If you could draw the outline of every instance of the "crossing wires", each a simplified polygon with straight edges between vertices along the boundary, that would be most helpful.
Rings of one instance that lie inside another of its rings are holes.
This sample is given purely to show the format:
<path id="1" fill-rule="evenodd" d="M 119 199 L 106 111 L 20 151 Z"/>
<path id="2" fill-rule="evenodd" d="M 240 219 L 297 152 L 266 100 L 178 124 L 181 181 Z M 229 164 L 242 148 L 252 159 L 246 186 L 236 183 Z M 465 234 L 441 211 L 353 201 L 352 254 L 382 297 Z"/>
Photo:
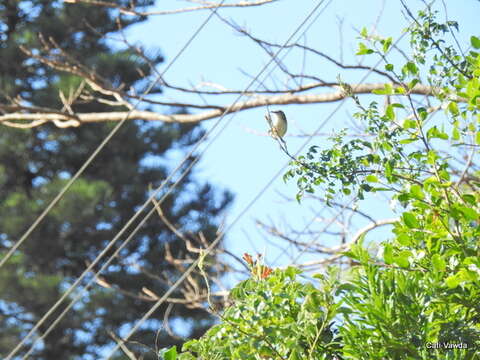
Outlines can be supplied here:
<path id="1" fill-rule="evenodd" d="M 44 219 L 52 209 L 63 197 L 77 179 L 82 175 L 85 170 L 93 161 L 97 156 L 129 118 L 131 114 L 152 90 L 161 80 L 165 74 L 185 51 L 213 16 L 217 10 L 226 0 L 222 0 L 215 9 L 212 10 L 205 20 L 196 30 L 172 60 L 165 68 L 147 88 L 131 109 L 127 112 L 125 116 L 110 132 L 87 159 L 75 174 L 70 179 L 56 196 L 36 219 L 32 224 L 19 239 L 9 250 L 6 254 L 0 261 L 0 269 Z"/>
<path id="2" fill-rule="evenodd" d="M 50 309 L 37 323 L 27 337 L 31 336 L 43 323 L 73 290 L 100 259 L 114 244 L 159 192 L 168 182 L 172 177 L 181 167 L 188 158 L 197 150 L 200 145 L 215 128 L 220 124 L 222 119 L 226 116 L 240 99 L 251 87 L 274 60 L 283 47 L 277 51 L 277 54 L 266 64 L 258 74 L 250 83 L 247 87 L 237 98 L 224 112 L 211 129 L 201 138 L 193 149 L 187 154 L 182 162 L 174 169 L 166 180 L 153 192 L 151 196 L 104 249 L 75 282 Z M 297 29 L 289 38 L 285 44 L 287 44 L 293 37 L 304 25 L 318 8 L 326 1 L 323 0 L 315 6 L 315 7 Z M 153 214 L 155 209 L 153 208 L 120 247 L 123 248 L 129 240 L 130 241 L 136 232 L 148 219 Z M 81 295 L 75 298 L 42 336 L 42 338 L 57 324 L 60 319 L 68 310 L 80 297 Z M 185 175 L 193 165 L 193 162 L 184 173 L 163 197 L 159 202 L 160 204 Z M 229 123 L 229 120 L 214 137 L 207 147 L 208 148 L 223 131 Z M 11 353 L 7 359 L 11 358 L 25 342 L 27 338 L 24 338 L 17 348 Z M 109 260 L 100 270 L 97 274 L 107 267 L 110 262 L 121 249 L 117 249 L 115 253 Z M 35 344 L 29 349 L 28 355 L 32 350 Z M 90 282 L 84 289 L 92 283 Z M 206 148 L 202 153 L 206 151 Z"/>
<path id="3" fill-rule="evenodd" d="M 254 204 L 266 191 L 273 183 L 285 170 L 291 161 L 289 159 L 261 189 L 256 195 L 224 230 L 213 241 L 204 251 L 203 255 L 195 260 L 166 292 L 152 306 L 128 333 L 127 335 L 120 339 L 114 347 L 108 354 L 106 359 L 110 359 L 140 327 L 167 299 L 193 271 L 198 265 L 201 258 L 209 254 L 218 244 L 223 237 L 248 211 Z M 306 140 L 295 153 L 293 156 L 296 157 L 305 149 L 308 144 L 322 129 L 340 109 L 344 104 L 347 98 L 345 96 L 333 110 L 320 124 L 316 129 Z M 361 79 L 360 84 L 366 80 L 378 65 L 382 63 L 384 59 L 380 59 Z M 293 36 L 293 34 L 278 51 L 272 57 L 272 61 L 277 57 L 282 48 L 284 48 Z M 397 45 L 407 33 L 403 32 L 394 44 Z M 317 8 L 316 6 L 305 19 L 307 19 L 314 13 Z M 351 199 L 343 208 L 347 207 L 355 199 Z M 256 81 L 259 75 L 251 82 Z M 386 53 L 390 52 L 393 46 Z M 311 243 L 317 240 L 313 239 Z M 299 30 L 297 29 L 295 33 Z"/>
<path id="4" fill-rule="evenodd" d="M 128 119 L 131 114 L 141 102 L 162 79 L 165 74 L 173 65 L 191 44 L 201 31 L 211 19 L 218 9 L 226 0 L 222 0 L 209 14 L 197 29 L 193 33 L 184 45 L 165 68 L 148 87 L 132 108 L 128 111 L 126 115 L 112 130 L 73 176 L 41 214 L 0 261 L 0 268 L 4 265 L 13 254 L 43 220 L 49 212 L 61 199 L 72 185 L 81 175 L 85 170 L 93 161 L 100 152 Z M 11 359 L 23 345 L 38 329 L 43 323 L 80 282 L 83 278 L 106 252 L 111 248 L 107 246 L 97 258 L 82 275 L 71 287 L 71 291 L 67 291 L 49 310 L 17 345 L 10 353 L 6 359 Z M 130 225 L 135 219 L 131 220 L 127 225 Z"/>

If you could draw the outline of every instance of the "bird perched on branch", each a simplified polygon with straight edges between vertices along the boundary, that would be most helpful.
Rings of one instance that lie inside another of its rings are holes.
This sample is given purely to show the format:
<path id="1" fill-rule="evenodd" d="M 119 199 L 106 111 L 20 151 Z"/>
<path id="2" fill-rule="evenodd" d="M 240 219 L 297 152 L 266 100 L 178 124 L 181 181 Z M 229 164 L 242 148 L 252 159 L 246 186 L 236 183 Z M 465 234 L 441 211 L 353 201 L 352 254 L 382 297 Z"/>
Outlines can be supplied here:
<path id="1" fill-rule="evenodd" d="M 265 115 L 265 117 L 270 127 L 269 133 L 272 137 L 276 138 L 277 137 L 283 140 L 283 136 L 286 134 L 287 128 L 287 120 L 286 116 L 284 112 L 280 110 L 274 111 Z M 274 116 L 270 116 L 271 113 Z"/>

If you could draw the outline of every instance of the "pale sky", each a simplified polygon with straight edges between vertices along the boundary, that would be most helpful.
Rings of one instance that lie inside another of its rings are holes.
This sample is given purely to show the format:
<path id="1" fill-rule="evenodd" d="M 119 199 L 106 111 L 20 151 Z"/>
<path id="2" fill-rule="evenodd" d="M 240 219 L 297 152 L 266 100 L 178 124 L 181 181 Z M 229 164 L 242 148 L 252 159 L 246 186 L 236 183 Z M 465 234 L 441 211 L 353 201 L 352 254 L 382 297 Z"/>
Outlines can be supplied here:
<path id="1" fill-rule="evenodd" d="M 198 177 L 230 190 L 235 194 L 235 201 L 228 214 L 227 224 L 234 220 L 288 160 L 274 140 L 266 136 L 267 125 L 263 117 L 266 109 L 261 108 L 226 116 L 221 122 L 230 121 L 228 127 L 207 151 L 196 170 Z M 176 61 L 165 77 L 169 82 L 184 86 L 197 85 L 202 82 L 211 82 L 233 89 L 243 89 L 270 59 L 253 41 L 239 35 L 214 16 L 184 54 Z M 384 37 L 391 36 L 396 40 L 409 23 L 401 11 L 400 1 L 363 0 L 365 1 L 336 0 L 323 2 L 327 7 L 299 41 L 339 59 L 342 55 L 345 63 L 353 64 L 360 59 L 355 56 L 359 41 L 357 31 L 364 27 Z M 305 201 L 299 204 L 285 200 L 280 194 L 293 199 L 296 193 L 295 181 L 284 183 L 280 175 L 272 185 L 227 234 L 227 247 L 239 256 L 246 252 L 265 252 L 270 263 L 276 258 L 279 251 L 255 225 L 255 218 L 267 223 L 272 222 L 285 231 L 292 227 L 301 230 L 323 208 L 318 201 Z M 256 37 L 283 44 L 318 2 L 310 0 L 283 0 L 269 5 L 247 8 L 222 9 L 219 14 L 247 28 Z M 145 23 L 137 26 L 128 32 L 130 40 L 141 42 L 146 49 L 160 49 L 166 58 L 164 65 L 168 64 L 210 12 L 206 10 L 175 15 L 153 16 Z M 286 139 L 290 152 L 294 154 L 307 138 L 294 136 L 311 132 L 332 113 L 339 103 L 327 104 L 274 106 L 270 109 L 283 109 L 289 120 L 289 130 Z M 346 82 L 359 81 L 364 72 L 345 72 L 309 55 L 305 59 L 302 52 L 284 52 L 279 55 L 297 73 L 315 72 L 327 81 L 335 81 L 339 73 Z M 476 14 L 480 14 L 480 2 L 472 0 L 446 1 L 449 19 L 456 20 L 460 23 L 459 39 L 464 49 L 468 47 L 470 35 L 478 35 Z M 325 134 L 350 126 L 349 117 L 354 111 L 351 100 L 347 100 L 321 130 Z M 370 195 L 371 200 L 361 202 L 360 207 L 378 219 L 394 216 L 383 195 Z M 200 98 L 166 90 L 161 99 L 201 103 Z M 182 1 L 158 1 L 158 9 L 187 7 L 192 4 Z M 268 79 L 280 87 L 286 78 L 277 68 Z M 370 233 L 371 239 L 380 239 L 389 234 L 388 228 Z M 323 135 L 312 140 L 308 145 L 327 146 Z M 423 6 L 422 1 L 406 1 L 413 11 Z M 339 240 L 333 236 L 320 238 L 323 243 L 332 245 Z M 353 222 L 351 234 L 368 222 L 362 220 Z M 442 0 L 435 2 L 441 14 L 439 19 L 444 20 Z M 408 52 L 408 35 L 398 45 Z M 320 229 L 325 225 L 315 220 L 311 229 Z M 326 209 L 322 215 L 331 216 L 339 210 Z M 203 122 L 208 130 L 218 119 Z M 225 98 L 221 104 L 228 105 L 235 97 Z M 367 82 L 379 81 L 374 75 L 369 75 Z M 289 260 L 284 258 L 274 265 L 285 265 Z M 173 167 L 179 159 L 172 157 Z M 277 243 L 282 248 L 287 243 Z M 383 235 L 375 238 L 374 233 Z M 397 55 L 392 56 L 393 60 L 398 59 Z M 363 97 L 365 103 L 370 99 Z"/>

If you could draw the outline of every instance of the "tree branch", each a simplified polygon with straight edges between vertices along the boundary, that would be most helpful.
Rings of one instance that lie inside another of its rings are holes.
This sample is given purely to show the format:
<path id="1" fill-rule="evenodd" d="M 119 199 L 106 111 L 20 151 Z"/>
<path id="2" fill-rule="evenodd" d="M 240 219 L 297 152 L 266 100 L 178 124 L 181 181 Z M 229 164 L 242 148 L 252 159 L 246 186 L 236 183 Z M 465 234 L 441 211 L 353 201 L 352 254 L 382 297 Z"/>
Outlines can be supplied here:
<path id="1" fill-rule="evenodd" d="M 136 119 L 150 121 L 160 121 L 170 123 L 194 123 L 203 121 L 218 117 L 222 115 L 227 109 L 231 113 L 271 105 L 307 104 L 335 102 L 344 99 L 346 95 L 344 91 L 339 88 L 338 90 L 330 93 L 312 94 L 287 94 L 272 96 L 263 96 L 243 102 L 239 102 L 230 108 L 225 107 L 193 114 L 176 114 L 166 115 L 151 111 L 142 110 L 138 110 L 114 112 L 90 113 L 78 113 L 74 114 L 75 121 L 72 121 L 72 114 L 67 113 L 49 112 L 36 112 L 32 113 L 20 112 L 9 113 L 0 115 L 0 124 L 11 126 L 15 126 L 14 122 L 20 122 L 20 124 L 16 124 L 25 127 L 34 127 L 47 122 L 51 122 L 60 127 L 78 126 L 82 124 L 111 121 L 121 121 L 127 116 L 131 119 Z M 371 94 L 373 90 L 377 90 L 384 89 L 385 83 L 372 83 L 368 84 L 351 84 L 352 94 Z M 434 90 L 429 86 L 417 84 L 410 92 L 410 94 L 424 95 L 429 96 L 433 94 Z M 8 105 L 0 105 L 0 109 L 6 109 Z M 182 105 L 188 107 L 188 103 Z"/>
<path id="2" fill-rule="evenodd" d="M 239 1 L 238 3 L 230 4 L 225 4 L 219 5 L 218 3 L 207 1 L 197 1 L 202 5 L 171 10 L 155 11 L 139 11 L 132 7 L 124 7 L 112 2 L 96 0 L 64 0 L 65 3 L 76 4 L 85 4 L 98 6 L 115 9 L 121 13 L 126 15 L 137 16 L 164 15 L 176 14 L 204 10 L 219 8 L 244 7 L 260 6 L 269 3 L 277 2 L 279 0 L 268 0 L 246 1 Z"/>

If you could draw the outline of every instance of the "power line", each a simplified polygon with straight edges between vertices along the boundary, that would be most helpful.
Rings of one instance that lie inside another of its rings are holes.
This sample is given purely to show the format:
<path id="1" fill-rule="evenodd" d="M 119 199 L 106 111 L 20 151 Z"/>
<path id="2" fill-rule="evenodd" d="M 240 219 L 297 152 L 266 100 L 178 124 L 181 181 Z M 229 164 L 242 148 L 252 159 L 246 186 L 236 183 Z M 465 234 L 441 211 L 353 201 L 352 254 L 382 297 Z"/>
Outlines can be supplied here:
<path id="1" fill-rule="evenodd" d="M 110 359 L 113 355 L 135 332 L 165 301 L 173 292 L 191 273 L 198 264 L 201 258 L 197 258 L 185 271 L 180 277 L 135 325 L 125 337 L 121 338 L 114 347 L 112 351 L 108 354 L 107 359 Z M 205 250 L 205 254 L 209 254 L 216 246 L 222 238 L 224 234 L 231 229 L 250 208 L 265 192 L 279 175 L 286 169 L 290 162 L 290 159 L 272 178 L 261 190 L 247 205 L 226 229 L 214 239 L 214 240 Z M 347 98 L 343 98 L 339 104 L 321 124 L 317 128 L 295 153 L 295 157 L 299 155 L 313 138 L 317 135 L 326 124 L 343 105 Z M 384 59 L 380 59 L 367 73 L 361 80 L 360 83 L 364 82 L 373 71 Z M 405 36 L 406 32 L 405 32 L 395 41 L 395 45 Z M 392 47 L 386 52 L 388 53 L 394 47 Z M 309 16 L 317 9 L 315 8 Z"/>
<path id="2" fill-rule="evenodd" d="M 199 259 L 198 257 L 180 277 L 135 325 L 127 335 L 120 340 L 106 358 L 108 359 L 117 351 L 120 346 L 124 344 L 133 333 L 142 325 L 144 321 L 150 317 L 153 313 L 187 277 L 199 263 Z M 232 228 L 265 192 L 275 180 L 285 169 L 289 164 L 289 160 L 272 178 L 262 189 L 249 203 L 226 229 L 214 239 L 214 240 L 205 250 L 205 254 L 209 254 L 222 238 L 227 231 Z M 322 4 L 326 0 L 324 0 L 315 7 L 301 24 L 272 58 L 272 59 L 267 65 L 267 66 L 277 57 L 278 53 L 282 50 L 305 23 Z M 343 104 L 344 99 L 335 110 L 326 120 L 329 120 Z M 300 153 L 308 143 L 308 141 L 297 151 L 296 156 Z M 260 74 L 259 73 L 252 81 L 245 91 L 256 81 Z M 314 134 L 310 137 L 313 138 Z"/>
<path id="3" fill-rule="evenodd" d="M 0 268 L 1 268 L 47 215 L 54 206 L 58 203 L 73 184 L 77 180 L 96 157 L 129 118 L 130 115 L 150 92 L 159 82 L 170 68 L 189 46 L 215 13 L 218 8 L 226 1 L 222 0 L 215 9 L 213 9 L 207 18 L 193 34 L 172 60 L 151 84 L 128 112 L 122 120 L 116 125 L 79 169 L 50 203 L 34 222 L 13 246 L 9 250 L 5 256 L 0 261 Z"/>
<path id="4" fill-rule="evenodd" d="M 248 90 L 258 78 L 275 59 L 279 53 L 308 19 L 308 16 L 293 34 L 264 67 L 246 88 L 222 115 L 213 127 L 200 139 L 195 147 L 188 153 L 180 164 L 172 172 L 169 176 L 144 204 L 101 253 L 64 295 L 57 302 L 50 310 L 53 312 L 58 306 L 73 290 L 88 272 L 94 266 L 107 250 L 108 251 L 129 226 L 154 198 L 167 182 L 193 153 L 207 137 L 218 125 L 224 116 L 226 116 L 239 100 Z M 98 277 L 101 272 L 108 267 L 111 262 L 127 244 L 146 221 L 153 215 L 155 208 L 152 209 L 137 226 L 130 235 L 111 256 L 81 291 L 69 304 L 42 335 L 36 339 L 27 353 L 24 358 L 26 358 L 32 351 L 37 342 L 47 336 L 50 332 L 69 310 L 82 296 L 83 292 L 89 288 Z M 205 152 L 223 132 L 230 123 L 234 115 L 225 124 L 196 159 L 190 165 L 181 176 L 163 196 L 158 203 L 161 204 L 168 195 L 188 172 L 191 168 Z M 326 5 L 312 22 L 303 32 L 302 36 L 318 18 L 318 17 L 328 6 L 332 0 L 330 0 Z M 48 312 L 39 322 L 43 323 L 50 314 Z M 325 0 L 324 0 L 318 5 L 322 5 Z M 266 76 L 270 76 L 271 72 Z"/>
<path id="5" fill-rule="evenodd" d="M 21 245 L 55 205 L 63 196 L 74 182 L 83 172 L 92 161 L 119 129 L 128 119 L 130 114 L 139 104 L 143 99 L 157 84 L 174 63 L 188 47 L 214 15 L 219 7 L 226 1 L 222 0 L 215 9 L 213 9 L 201 25 L 197 29 L 164 70 L 158 75 L 156 79 L 146 90 L 142 96 L 135 105 L 107 136 L 72 178 L 43 212 L 19 240 L 10 250 L 0 263 L 0 267 L 8 260 L 17 248 Z M 79 283 L 83 278 L 108 250 L 120 235 L 110 242 L 107 246 L 89 267 L 84 272 L 81 276 L 70 288 L 47 312 L 37 323 L 14 349 L 10 353 L 5 360 L 11 359 L 22 346 L 25 342 L 41 325 Z M 122 230 L 126 229 L 136 218 L 131 218 L 130 220 Z M 168 177 L 162 185 L 169 181 Z M 143 208 L 138 211 L 143 211 Z M 155 193 L 151 198 L 157 194 Z"/>
<path id="6" fill-rule="evenodd" d="M 119 232 L 102 251 L 73 284 L 36 324 L 15 348 L 11 352 L 7 357 L 6 360 L 11 359 L 26 341 L 46 320 L 58 307 L 69 294 L 78 286 L 80 282 L 86 275 L 98 262 L 114 244 L 126 230 L 147 206 L 183 164 L 187 160 L 214 129 L 218 126 L 220 122 L 231 110 L 234 106 L 272 62 L 273 58 L 265 65 L 256 77 L 228 108 L 226 109 L 222 115 L 210 130 L 199 140 L 194 148 L 188 153 L 184 159 L 162 184 L 153 193 L 150 197 Z M 326 0 L 323 0 L 315 7 L 315 11 Z M 307 17 L 298 28 L 302 27 L 309 17 Z M 215 12 L 216 8 L 210 15 L 207 20 L 208 21 Z M 286 43 L 288 43 L 296 32 L 288 39 Z M 276 56 L 283 48 L 283 47 L 278 50 Z M 219 133 L 220 135 L 225 127 L 224 127 Z M 164 196 L 160 202 L 162 202 L 165 197 Z"/>
<path id="7" fill-rule="evenodd" d="M 82 274 L 77 280 L 47 313 L 43 318 L 39 320 L 35 327 L 38 328 L 46 319 L 74 289 L 84 277 L 93 267 L 99 260 L 113 245 L 129 226 L 146 207 L 158 193 L 174 174 L 193 153 L 199 146 L 202 141 L 217 127 L 224 116 L 229 113 L 230 109 L 234 107 L 241 97 L 247 92 L 250 87 L 266 69 L 283 48 L 283 46 L 272 59 L 272 60 L 265 65 L 256 77 L 242 93 L 237 98 L 223 114 L 212 128 L 202 137 L 194 148 L 186 155 L 184 159 L 161 185 L 151 196 L 115 237 Z M 230 119 L 212 140 L 207 147 L 208 148 L 230 123 L 231 119 Z M 60 316 L 60 318 L 68 311 L 79 298 L 78 296 L 71 302 Z M 123 248 L 126 242 L 130 241 L 133 236 L 140 227 L 137 227 L 121 247 Z M 161 204 L 168 194 L 178 182 L 159 200 L 159 204 Z M 153 214 L 153 210 L 143 219 L 142 224 Z M 107 267 L 103 266 L 99 271 L 96 276 Z M 308 19 L 308 17 L 299 27 L 300 29 Z M 298 30 L 287 40 L 287 44 Z M 114 255 L 106 262 L 110 263 L 114 256 Z M 90 281 L 84 289 L 92 283 Z M 46 330 L 50 332 L 53 327 Z M 54 327 L 58 322 L 56 319 Z M 45 333 L 41 338 L 46 337 Z M 320 5 L 326 0 L 324 0 L 318 5 Z M 31 352 L 32 348 L 28 351 Z"/>
<path id="8" fill-rule="evenodd" d="M 130 234 L 115 251 L 95 274 L 95 275 L 80 291 L 80 292 L 55 319 L 50 325 L 44 333 L 35 340 L 28 351 L 23 357 L 23 359 L 27 359 L 36 346 L 36 344 L 47 336 L 61 320 L 75 303 L 81 299 L 93 283 L 97 281 L 100 273 L 105 270 L 118 255 L 123 248 L 127 245 L 146 222 L 155 212 L 157 210 L 155 205 L 137 225 Z M 195 164 L 202 157 L 200 156 L 195 158 L 187 168 L 170 188 L 161 200 L 162 202 L 180 181 L 184 178 Z"/>
<path id="9" fill-rule="evenodd" d="M 302 250 L 297 254 L 293 261 L 294 265 L 298 261 L 303 254 L 309 249 L 312 244 L 316 242 L 323 232 L 327 230 L 336 220 L 339 215 L 352 203 L 355 201 L 356 197 L 352 197 L 352 199 L 341 207 L 341 208 L 331 219 L 328 223 L 324 225 L 324 227 L 320 230 L 318 235 L 316 236 L 310 241 L 304 245 Z"/>
<path id="10" fill-rule="evenodd" d="M 329 116 L 319 128 L 312 136 L 312 137 L 316 135 L 320 129 L 320 128 L 324 126 L 325 124 L 342 105 L 343 103 L 343 101 L 342 101 L 335 111 Z M 252 82 L 247 88 L 238 98 L 232 106 L 238 101 L 238 100 L 248 89 L 256 80 L 265 69 L 271 62 L 270 61 L 260 73 Z M 249 205 L 235 221 L 232 225 L 229 226 L 229 228 L 234 225 L 234 224 L 248 209 L 256 200 L 255 198 L 250 205 L 249 203 Z M 142 224 L 146 221 L 151 214 L 153 214 L 153 211 L 151 211 L 143 221 Z M 219 120 L 220 121 L 228 112 L 230 108 L 226 110 Z M 297 153 L 297 155 L 300 151 L 304 150 L 303 149 L 310 140 L 308 140 Z M 287 166 L 285 165 L 280 171 L 277 175 L 275 175 L 274 179 L 272 179 L 270 183 L 273 182 L 273 181 L 278 174 Z M 139 227 L 138 226 L 131 235 L 132 237 L 138 228 L 139 230 Z M 228 123 L 227 121 L 227 124 L 222 129 L 218 135 L 221 133 Z M 214 127 L 216 127 L 217 126 L 219 122 L 216 123 Z M 175 288 L 179 285 L 179 283 L 177 284 L 176 282 Z M 207 250 L 213 248 L 212 246 L 207 249 Z M 267 184 L 266 188 L 271 184 Z M 136 213 L 135 216 L 138 214 L 140 213 L 138 212 Z M 203 139 L 202 139 L 198 142 L 200 143 Z M 191 268 L 190 272 L 194 269 L 192 268 Z M 156 193 L 152 196 L 152 197 L 156 195 Z M 171 289 L 169 289 L 172 291 L 175 289 Z M 144 210 L 142 209 L 138 211 L 140 211 Z M 368 75 L 371 71 L 367 74 L 368 77 Z M 171 292 L 167 295 L 168 298 L 168 296 Z M 215 240 L 219 240 L 218 238 Z M 280 48 L 279 52 L 281 50 Z M 99 273 L 101 271 L 100 269 Z M 160 298 L 159 302 L 161 300 Z M 157 305 L 160 306 L 160 305 L 161 304 Z M 154 311 L 153 309 L 152 313 Z M 164 185 L 163 183 L 162 186 Z M 147 203 L 149 202 L 148 200 Z M 196 265 L 191 265 L 194 266 Z M 185 278 L 184 276 L 183 279 Z M 151 314 L 150 311 L 149 313 Z M 153 208 L 152 210 L 154 210 Z M 277 53 L 278 55 L 278 52 Z M 212 129 L 213 131 L 213 128 Z M 130 238 L 131 240 L 131 237 Z M 212 244 L 213 246 L 213 243 Z"/>

